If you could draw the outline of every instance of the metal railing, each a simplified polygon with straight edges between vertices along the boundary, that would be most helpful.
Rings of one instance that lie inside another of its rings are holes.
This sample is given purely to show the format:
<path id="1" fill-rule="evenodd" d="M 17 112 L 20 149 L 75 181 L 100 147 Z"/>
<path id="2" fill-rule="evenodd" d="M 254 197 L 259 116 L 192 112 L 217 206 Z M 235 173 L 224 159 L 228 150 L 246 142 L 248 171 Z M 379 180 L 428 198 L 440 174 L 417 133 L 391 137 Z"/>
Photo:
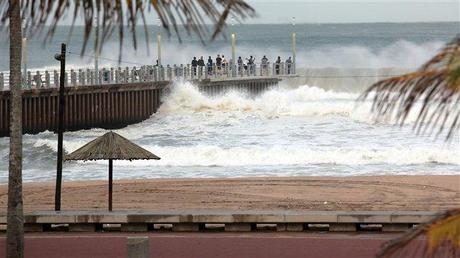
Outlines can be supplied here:
<path id="1" fill-rule="evenodd" d="M 123 84 L 140 82 L 171 81 L 180 79 L 189 80 L 219 79 L 245 77 L 270 76 L 281 76 L 290 75 L 295 73 L 295 65 L 291 63 L 265 63 L 267 64 L 237 65 L 233 67 L 230 65 L 218 65 L 192 66 L 189 64 L 158 66 L 149 65 L 138 67 L 119 67 L 103 68 L 96 72 L 94 69 L 76 69 L 66 70 L 65 81 L 65 86 L 85 86 L 107 84 Z M 59 87 L 60 72 L 56 70 L 51 71 L 43 70 L 38 70 L 33 72 L 29 71 L 23 77 L 22 87 L 25 89 L 48 88 Z M 0 73 L 0 90 L 9 90 L 9 73 Z"/>

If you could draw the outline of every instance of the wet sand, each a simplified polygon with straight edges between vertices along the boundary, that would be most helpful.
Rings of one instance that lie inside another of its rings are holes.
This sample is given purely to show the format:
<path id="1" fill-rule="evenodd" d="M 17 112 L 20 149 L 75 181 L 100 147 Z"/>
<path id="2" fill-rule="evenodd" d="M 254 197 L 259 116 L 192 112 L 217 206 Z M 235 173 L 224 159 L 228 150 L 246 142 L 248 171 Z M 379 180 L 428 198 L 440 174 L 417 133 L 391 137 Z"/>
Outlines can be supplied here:
<path id="1" fill-rule="evenodd" d="M 271 177 L 227 179 L 177 179 L 131 180 L 114 181 L 114 210 L 178 211 L 183 210 L 231 210 L 235 211 L 256 210 L 342 210 L 346 211 L 357 210 L 388 210 L 437 211 L 460 206 L 460 175 L 449 176 L 382 176 L 360 177 Z M 62 210 L 107 210 L 107 181 L 86 181 L 84 182 L 63 182 Z M 26 183 L 24 187 L 24 199 L 25 211 L 54 210 L 54 182 Z M 0 213 L 6 213 L 7 197 L 7 185 L 0 185 Z"/>

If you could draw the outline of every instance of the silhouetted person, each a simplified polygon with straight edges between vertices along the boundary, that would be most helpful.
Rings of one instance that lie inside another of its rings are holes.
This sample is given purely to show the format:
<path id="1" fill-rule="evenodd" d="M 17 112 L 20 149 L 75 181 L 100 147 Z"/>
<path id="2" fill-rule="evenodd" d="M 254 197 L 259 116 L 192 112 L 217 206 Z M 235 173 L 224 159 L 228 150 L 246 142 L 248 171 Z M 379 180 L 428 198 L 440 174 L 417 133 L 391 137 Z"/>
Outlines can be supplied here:
<path id="1" fill-rule="evenodd" d="M 291 74 L 292 62 L 292 60 L 290 56 L 286 61 L 285 60 L 287 70 L 287 74 Z"/>
<path id="2" fill-rule="evenodd" d="M 211 57 L 212 56 L 209 56 L 207 64 L 208 68 L 208 74 L 212 74 L 213 65 L 213 61 Z"/>
<path id="3" fill-rule="evenodd" d="M 243 68 L 243 59 L 240 57 L 242 56 L 238 57 L 237 63 L 238 65 L 238 71 L 241 72 Z"/>
<path id="4" fill-rule="evenodd" d="M 222 59 L 219 54 L 218 56 L 217 54 L 216 63 L 217 69 L 220 70 L 222 65 Z"/>
<path id="5" fill-rule="evenodd" d="M 197 57 L 193 57 L 193 59 L 191 63 L 192 67 L 192 72 L 194 76 L 196 75 L 197 67 L 198 66 L 198 62 L 196 58 Z"/>
<path id="6" fill-rule="evenodd" d="M 276 58 L 275 67 L 275 71 L 276 75 L 279 75 L 280 73 L 280 69 L 281 59 L 279 55 L 277 59 Z"/>

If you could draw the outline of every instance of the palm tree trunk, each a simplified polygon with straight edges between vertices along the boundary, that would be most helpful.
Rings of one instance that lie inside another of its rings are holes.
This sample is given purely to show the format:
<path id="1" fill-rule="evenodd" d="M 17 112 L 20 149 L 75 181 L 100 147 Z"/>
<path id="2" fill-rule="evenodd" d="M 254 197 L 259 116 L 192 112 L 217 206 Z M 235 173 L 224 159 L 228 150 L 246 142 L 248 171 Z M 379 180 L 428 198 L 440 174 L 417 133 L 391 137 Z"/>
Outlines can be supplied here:
<path id="1" fill-rule="evenodd" d="M 9 16 L 10 30 L 10 123 L 10 143 L 9 166 L 8 197 L 7 224 L 7 258 L 22 258 L 24 255 L 24 223 L 23 210 L 22 187 L 22 103 L 21 80 L 22 30 L 21 31 L 22 23 L 20 11 L 20 0 L 9 0 L 10 18 Z"/>

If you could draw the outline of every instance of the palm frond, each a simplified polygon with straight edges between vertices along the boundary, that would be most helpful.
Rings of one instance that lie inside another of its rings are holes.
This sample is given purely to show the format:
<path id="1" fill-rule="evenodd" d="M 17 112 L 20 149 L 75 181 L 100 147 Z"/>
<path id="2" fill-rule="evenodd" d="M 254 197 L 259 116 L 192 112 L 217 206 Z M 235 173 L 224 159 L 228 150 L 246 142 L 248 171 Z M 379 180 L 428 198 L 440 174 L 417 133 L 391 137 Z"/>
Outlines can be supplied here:
<path id="1" fill-rule="evenodd" d="M 460 253 L 460 209 L 453 209 L 439 215 L 432 220 L 415 228 L 403 235 L 385 244 L 377 255 L 377 258 L 415 257 L 423 258 L 426 257 L 437 257 L 450 258 L 459 257 Z"/>
<path id="2" fill-rule="evenodd" d="M 108 39 L 117 27 L 120 40 L 120 53 L 122 49 L 126 26 L 132 32 L 133 47 L 137 47 L 136 27 L 139 17 L 144 27 L 144 32 L 148 33 L 145 28 L 146 22 L 145 13 L 153 9 L 157 14 L 166 32 L 171 36 L 171 31 L 175 31 L 180 41 L 179 25 L 183 25 L 188 32 L 196 34 L 202 41 L 210 34 L 213 40 L 225 27 L 227 18 L 230 14 L 238 19 L 244 19 L 255 15 L 255 10 L 243 0 L 117 0 L 23 0 L 21 8 L 23 17 L 27 17 L 29 25 L 28 31 L 32 33 L 43 29 L 46 24 L 50 23 L 46 40 L 52 39 L 58 24 L 69 13 L 73 19 L 71 32 L 76 19 L 82 19 L 84 27 L 84 38 L 82 50 L 82 55 L 85 51 L 90 37 L 94 29 L 93 20 L 96 15 L 100 13 L 102 34 L 100 47 Z M 0 0 L 0 24 L 8 26 L 8 0 Z M 207 21 L 215 25 L 212 35 L 208 32 Z"/>
<path id="3" fill-rule="evenodd" d="M 414 128 L 419 133 L 431 133 L 437 128 L 438 135 L 447 130 L 447 139 L 451 138 L 460 126 L 460 36 L 457 36 L 454 40 L 449 43 L 436 55 L 418 70 L 412 73 L 380 81 L 374 84 L 366 90 L 360 98 L 362 100 L 372 97 L 373 100 L 372 111 L 376 113 L 378 119 L 385 118 L 394 118 L 399 125 L 404 124 L 410 112 L 413 111 L 418 102 L 420 106 Z"/>

